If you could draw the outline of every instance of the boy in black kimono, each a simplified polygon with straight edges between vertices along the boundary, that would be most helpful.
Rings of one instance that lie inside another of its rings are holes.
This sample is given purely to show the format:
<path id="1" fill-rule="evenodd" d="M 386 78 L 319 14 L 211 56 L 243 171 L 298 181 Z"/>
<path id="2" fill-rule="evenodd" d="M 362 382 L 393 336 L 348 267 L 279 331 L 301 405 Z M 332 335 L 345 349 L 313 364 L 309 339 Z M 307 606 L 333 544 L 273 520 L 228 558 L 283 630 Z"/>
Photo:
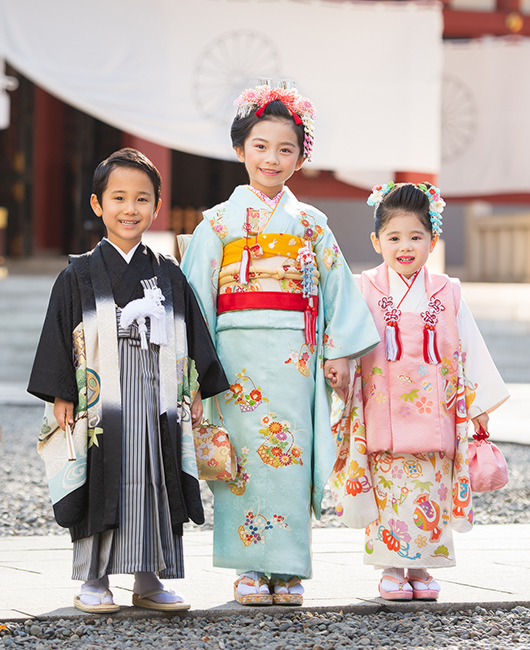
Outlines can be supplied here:
<path id="1" fill-rule="evenodd" d="M 58 427 L 72 426 L 77 460 L 47 472 L 56 521 L 70 530 L 74 545 L 73 579 L 85 581 L 73 604 L 85 612 L 112 612 L 118 609 L 109 590 L 109 574 L 135 573 L 133 604 L 157 610 L 188 609 L 182 598 L 164 587 L 159 578 L 183 578 L 182 524 L 190 519 L 199 524 L 204 522 L 195 462 L 192 428 L 202 420 L 202 399 L 228 389 L 228 384 L 193 294 L 174 259 L 156 254 L 140 242 L 160 209 L 161 176 L 150 160 L 134 149 L 122 149 L 101 163 L 95 171 L 91 206 L 107 227 L 107 236 L 90 252 L 70 258 L 70 264 L 59 276 L 53 289 L 27 391 L 50 403 L 43 425 L 40 446 L 44 446 Z"/>

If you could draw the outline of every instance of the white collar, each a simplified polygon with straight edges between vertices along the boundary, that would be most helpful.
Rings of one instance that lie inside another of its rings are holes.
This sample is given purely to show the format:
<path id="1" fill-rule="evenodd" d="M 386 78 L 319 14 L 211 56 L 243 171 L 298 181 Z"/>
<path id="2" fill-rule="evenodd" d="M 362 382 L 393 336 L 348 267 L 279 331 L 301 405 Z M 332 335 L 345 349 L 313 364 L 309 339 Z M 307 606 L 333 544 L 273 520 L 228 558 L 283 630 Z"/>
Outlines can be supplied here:
<path id="1" fill-rule="evenodd" d="M 389 294 L 393 297 L 395 307 L 401 302 L 400 310 L 405 311 L 411 311 L 415 312 L 419 309 L 424 308 L 425 294 L 425 274 L 423 266 L 416 276 L 409 279 L 405 278 L 389 267 L 388 266 L 389 290 Z M 404 297 L 408 290 L 406 298 Z"/>
<path id="2" fill-rule="evenodd" d="M 126 253 L 120 248 L 106 237 L 104 239 L 110 244 L 119 252 L 126 262 L 128 264 L 129 264 L 136 250 L 140 244 L 142 242 L 138 242 L 128 253 Z"/>

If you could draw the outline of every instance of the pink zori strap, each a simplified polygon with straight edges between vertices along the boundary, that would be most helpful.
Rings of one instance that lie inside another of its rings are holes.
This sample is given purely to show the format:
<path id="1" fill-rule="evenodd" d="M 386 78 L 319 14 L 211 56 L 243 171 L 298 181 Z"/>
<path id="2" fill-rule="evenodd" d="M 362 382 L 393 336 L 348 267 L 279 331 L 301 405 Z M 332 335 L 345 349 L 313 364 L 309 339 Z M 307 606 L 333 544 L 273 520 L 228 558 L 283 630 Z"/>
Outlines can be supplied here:
<path id="1" fill-rule="evenodd" d="M 271 309 L 297 311 L 305 311 L 308 305 L 307 298 L 304 298 L 302 294 L 294 293 L 290 293 L 274 292 L 239 292 L 220 294 L 218 298 L 217 308 L 218 314 L 229 311 L 235 311 L 251 309 Z M 313 296 L 314 308 L 318 309 L 318 296 Z"/>

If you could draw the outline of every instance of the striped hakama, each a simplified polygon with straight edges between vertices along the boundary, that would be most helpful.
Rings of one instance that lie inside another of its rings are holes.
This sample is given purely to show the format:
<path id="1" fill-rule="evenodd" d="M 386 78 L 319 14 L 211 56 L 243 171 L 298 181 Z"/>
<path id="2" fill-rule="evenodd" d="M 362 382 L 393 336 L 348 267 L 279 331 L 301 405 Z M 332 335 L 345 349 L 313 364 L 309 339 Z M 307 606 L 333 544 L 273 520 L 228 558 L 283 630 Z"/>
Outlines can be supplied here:
<path id="1" fill-rule="evenodd" d="M 129 574 L 142 571 L 157 572 L 161 578 L 184 578 L 182 537 L 172 532 L 169 504 L 165 482 L 161 448 L 160 409 L 159 347 L 151 344 L 144 351 L 140 346 L 140 337 L 136 323 L 126 330 L 119 325 L 121 310 L 117 309 L 118 345 L 122 402 L 122 461 L 119 504 L 119 527 L 74 542 L 73 569 L 72 579 L 86 581 L 112 574 Z"/>

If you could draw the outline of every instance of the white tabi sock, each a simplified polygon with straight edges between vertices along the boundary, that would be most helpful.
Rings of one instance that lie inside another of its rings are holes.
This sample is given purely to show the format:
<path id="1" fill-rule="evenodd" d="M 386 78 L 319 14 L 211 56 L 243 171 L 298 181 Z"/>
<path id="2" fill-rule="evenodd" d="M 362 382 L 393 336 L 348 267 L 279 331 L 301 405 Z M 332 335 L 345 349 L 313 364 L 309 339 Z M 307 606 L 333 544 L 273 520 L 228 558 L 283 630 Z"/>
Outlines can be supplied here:
<path id="1" fill-rule="evenodd" d="M 392 577 L 402 582 L 405 580 L 405 568 L 400 568 L 391 567 L 383 570 L 382 577 L 387 576 Z M 381 586 L 384 591 L 398 591 L 398 585 L 391 581 L 382 579 Z M 403 585 L 403 591 L 412 591 L 412 588 L 408 583 Z"/>
<path id="2" fill-rule="evenodd" d="M 157 590 L 161 592 L 144 596 L 155 603 L 164 604 L 180 602 L 184 602 L 184 598 L 173 591 L 164 587 L 163 583 L 158 578 L 154 572 L 136 572 L 133 589 L 134 593 L 141 597 L 145 594 Z"/>
<path id="3" fill-rule="evenodd" d="M 239 595 L 248 595 L 257 593 L 262 594 L 269 594 L 270 592 L 269 588 L 267 584 L 263 584 L 259 587 L 259 581 L 265 574 L 261 572 L 253 571 L 246 571 L 242 573 L 241 572 L 240 577 L 246 576 L 250 578 L 255 581 L 255 586 L 252 586 L 241 583 L 238 584 L 237 588 Z"/>
<path id="4" fill-rule="evenodd" d="M 109 604 L 114 604 L 112 593 L 103 596 L 108 589 L 109 591 L 109 577 L 106 575 L 101 578 L 90 580 L 83 583 L 80 590 L 79 599 L 83 604 L 88 605 Z M 102 595 L 99 597 L 85 592 L 96 592 Z"/>
<path id="5" fill-rule="evenodd" d="M 430 590 L 434 590 L 439 592 L 441 589 L 440 585 L 436 581 L 432 579 L 427 585 L 423 582 L 420 582 L 416 579 L 427 581 L 429 576 L 427 569 L 415 568 L 409 568 L 408 571 L 408 578 L 409 582 L 413 582 L 413 588 L 419 591 Z"/>

